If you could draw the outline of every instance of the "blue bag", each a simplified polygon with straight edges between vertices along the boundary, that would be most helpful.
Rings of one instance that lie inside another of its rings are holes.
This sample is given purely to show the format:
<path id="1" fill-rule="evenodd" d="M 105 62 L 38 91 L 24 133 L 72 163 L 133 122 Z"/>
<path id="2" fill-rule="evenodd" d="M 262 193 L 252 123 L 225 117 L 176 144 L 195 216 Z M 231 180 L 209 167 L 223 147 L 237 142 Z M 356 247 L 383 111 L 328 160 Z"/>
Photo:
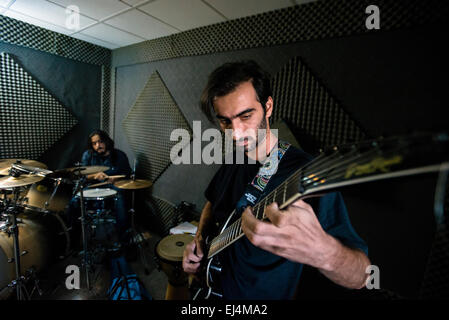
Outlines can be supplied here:
<path id="1" fill-rule="evenodd" d="M 112 283 L 108 291 L 107 295 L 110 300 L 150 300 L 152 299 L 149 293 L 148 293 L 140 279 L 137 276 L 131 269 L 127 263 L 124 257 L 120 257 L 112 259 L 111 264 L 112 264 L 111 273 Z"/>

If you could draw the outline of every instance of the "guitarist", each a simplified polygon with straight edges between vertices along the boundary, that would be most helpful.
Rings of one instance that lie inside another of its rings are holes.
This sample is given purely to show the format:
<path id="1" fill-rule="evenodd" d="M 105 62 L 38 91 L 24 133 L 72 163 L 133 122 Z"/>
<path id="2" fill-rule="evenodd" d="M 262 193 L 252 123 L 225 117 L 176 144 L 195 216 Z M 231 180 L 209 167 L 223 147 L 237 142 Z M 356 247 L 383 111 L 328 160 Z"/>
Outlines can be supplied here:
<path id="1" fill-rule="evenodd" d="M 278 142 L 276 137 L 270 130 L 269 120 L 274 106 L 268 75 L 253 60 L 226 64 L 213 71 L 201 96 L 202 109 L 211 121 L 215 118 L 219 123 L 222 130 L 231 129 L 235 146 L 244 150 L 246 164 L 223 164 L 213 178 L 205 192 L 207 201 L 203 209 L 195 238 L 185 249 L 183 257 L 183 270 L 190 274 L 196 274 L 205 255 L 204 240 L 217 225 L 222 225 L 235 208 L 238 215 L 242 217 L 242 229 L 245 235 L 220 253 L 221 270 L 220 281 L 224 299 L 290 299 L 294 297 L 304 263 L 314 267 L 332 281 L 347 288 L 363 288 L 367 277 L 366 269 L 370 264 L 367 254 L 367 245 L 357 234 L 351 225 L 345 205 L 339 193 L 331 193 L 312 202 L 313 206 L 301 200 L 296 201 L 284 210 L 280 210 L 275 202 L 268 206 L 265 211 L 268 221 L 258 220 L 242 196 L 248 185 L 258 173 L 260 167 Z M 312 157 L 290 145 L 262 193 L 267 194 L 286 179 L 301 166 L 310 161 Z M 262 139 L 257 137 L 257 129 L 263 129 Z M 257 161 L 249 164 L 249 159 Z"/>

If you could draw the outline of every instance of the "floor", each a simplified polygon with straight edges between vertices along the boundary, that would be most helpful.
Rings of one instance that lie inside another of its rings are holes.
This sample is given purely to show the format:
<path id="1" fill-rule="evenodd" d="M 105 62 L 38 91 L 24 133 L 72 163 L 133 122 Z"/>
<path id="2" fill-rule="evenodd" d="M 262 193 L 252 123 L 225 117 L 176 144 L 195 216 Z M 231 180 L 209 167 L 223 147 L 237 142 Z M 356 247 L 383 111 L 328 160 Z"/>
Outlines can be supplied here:
<path id="1" fill-rule="evenodd" d="M 111 256 L 118 256 L 114 253 L 101 255 L 100 261 L 96 261 L 89 275 L 90 289 L 87 289 L 86 273 L 81 265 L 82 260 L 79 252 L 73 252 L 71 255 L 56 262 L 45 272 L 40 272 L 37 276 L 41 293 L 32 289 L 32 283 L 27 283 L 28 293 L 31 297 L 31 300 L 108 300 L 107 292 L 112 283 L 110 262 Z M 168 282 L 168 278 L 164 271 L 159 269 L 161 265 L 155 258 L 155 249 L 161 238 L 157 235 L 146 231 L 141 233 L 140 242 L 143 248 L 144 257 L 142 259 L 138 254 L 138 250 L 133 250 L 125 257 L 128 264 L 141 281 L 153 300 L 165 300 Z M 67 289 L 66 282 L 69 277 L 74 275 L 73 269 L 66 273 L 67 266 L 78 266 L 80 271 L 79 289 Z M 13 291 L 9 299 L 15 299 L 15 295 Z"/>

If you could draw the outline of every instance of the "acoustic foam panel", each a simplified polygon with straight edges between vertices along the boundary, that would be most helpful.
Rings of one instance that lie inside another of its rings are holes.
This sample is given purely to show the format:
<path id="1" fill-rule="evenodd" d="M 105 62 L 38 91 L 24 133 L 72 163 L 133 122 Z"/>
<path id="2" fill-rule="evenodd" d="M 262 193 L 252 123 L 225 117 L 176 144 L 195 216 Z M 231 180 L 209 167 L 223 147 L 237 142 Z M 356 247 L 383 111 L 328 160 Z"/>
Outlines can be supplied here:
<path id="1" fill-rule="evenodd" d="M 37 159 L 50 147 L 79 122 L 68 110 L 30 75 L 9 55 L 3 52 L 0 57 L 0 158 L 18 158 Z"/>
<path id="2" fill-rule="evenodd" d="M 159 177 L 171 163 L 170 156 L 170 151 L 173 146 L 179 142 L 170 140 L 171 132 L 176 129 L 186 129 L 191 135 L 192 131 L 188 123 L 178 107 L 157 71 L 152 74 L 122 123 L 123 128 L 128 139 L 130 145 L 136 156 L 139 168 L 144 177 L 155 182 Z"/>
<path id="3" fill-rule="evenodd" d="M 354 141 L 358 141 L 364 138 L 365 134 L 362 130 L 329 92 L 323 84 L 318 80 L 304 63 L 300 57 L 294 57 L 272 78 L 273 98 L 276 103 L 273 114 L 273 120 L 285 119 L 290 123 L 304 131 L 314 139 L 320 147 Z"/>

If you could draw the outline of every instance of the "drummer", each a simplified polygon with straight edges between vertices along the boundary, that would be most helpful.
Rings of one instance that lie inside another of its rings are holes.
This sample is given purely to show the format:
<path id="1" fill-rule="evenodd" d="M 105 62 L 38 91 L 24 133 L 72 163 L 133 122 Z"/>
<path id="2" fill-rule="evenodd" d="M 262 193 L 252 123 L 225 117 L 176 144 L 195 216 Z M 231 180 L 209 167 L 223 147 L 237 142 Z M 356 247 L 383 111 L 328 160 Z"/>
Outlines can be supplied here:
<path id="1" fill-rule="evenodd" d="M 89 135 L 87 146 L 89 148 L 83 153 L 81 163 L 84 166 L 106 166 L 110 168 L 108 171 L 92 174 L 87 176 L 88 180 L 97 182 L 102 181 L 107 181 L 113 184 L 117 178 L 111 177 L 112 176 L 124 175 L 129 178 L 131 170 L 127 156 L 123 151 L 114 148 L 114 141 L 109 137 L 107 133 L 101 130 L 96 130 Z"/>
<path id="2" fill-rule="evenodd" d="M 90 185 L 100 182 L 110 182 L 102 187 L 115 189 L 117 191 L 116 212 L 117 230 L 120 241 L 124 244 L 128 244 L 128 230 L 130 227 L 130 221 L 128 213 L 129 204 L 123 190 L 116 188 L 113 184 L 117 178 L 111 176 L 123 176 L 120 178 L 129 178 L 131 171 L 128 158 L 124 152 L 118 149 L 114 148 L 114 142 L 105 131 L 99 130 L 95 130 L 89 135 L 87 143 L 87 150 L 83 153 L 81 163 L 84 166 L 104 166 L 109 167 L 108 171 L 91 174 L 87 176 Z M 71 210 L 75 207 L 79 207 L 78 200 L 71 199 Z"/>

